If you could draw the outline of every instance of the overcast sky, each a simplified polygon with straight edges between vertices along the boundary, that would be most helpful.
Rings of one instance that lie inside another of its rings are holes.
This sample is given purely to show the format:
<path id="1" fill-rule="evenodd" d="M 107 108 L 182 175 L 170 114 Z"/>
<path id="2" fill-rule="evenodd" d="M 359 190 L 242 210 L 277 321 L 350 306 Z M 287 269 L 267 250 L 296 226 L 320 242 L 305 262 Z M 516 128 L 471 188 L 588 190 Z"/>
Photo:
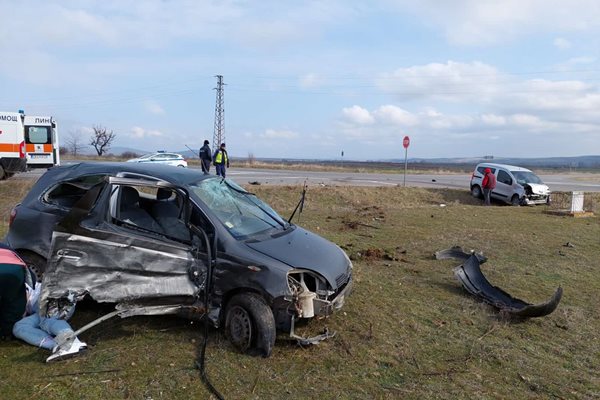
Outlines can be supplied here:
<path id="1" fill-rule="evenodd" d="M 116 145 L 144 150 L 198 148 L 205 137 L 212 141 L 214 121 L 216 74 L 225 76 L 225 135 L 230 154 L 238 156 L 340 159 L 342 149 L 347 160 L 403 158 L 402 137 L 410 135 L 409 157 L 473 157 L 487 155 L 514 157 L 600 155 L 600 3 L 596 0 L 443 0 L 216 1 L 184 0 L 20 1 L 0 0 L 0 111 L 25 110 L 27 114 L 54 115 L 63 138 L 74 132 L 88 138 L 91 126 L 101 124 L 117 133 Z"/>

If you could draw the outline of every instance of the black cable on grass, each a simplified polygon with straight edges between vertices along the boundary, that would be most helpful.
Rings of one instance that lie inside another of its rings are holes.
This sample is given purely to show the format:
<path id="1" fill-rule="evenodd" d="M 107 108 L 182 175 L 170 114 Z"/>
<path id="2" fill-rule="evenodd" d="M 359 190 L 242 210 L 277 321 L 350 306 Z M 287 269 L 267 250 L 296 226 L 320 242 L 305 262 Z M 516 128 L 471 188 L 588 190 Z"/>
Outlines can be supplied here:
<path id="1" fill-rule="evenodd" d="M 208 340 L 208 333 L 209 335 L 208 324 L 209 326 L 208 316 L 205 316 L 204 327 L 204 338 L 201 349 L 199 358 L 196 361 L 196 365 L 200 372 L 201 377 L 202 381 L 211 394 L 213 394 L 216 398 L 220 400 L 224 400 L 224 398 L 218 390 L 211 383 L 205 368 L 205 360 L 206 348 Z"/>
<path id="2" fill-rule="evenodd" d="M 204 303 L 206 308 L 206 312 L 204 316 L 204 339 L 201 347 L 200 354 L 195 363 L 200 372 L 202 381 L 211 394 L 212 394 L 219 400 L 225 400 L 222 395 L 211 383 L 205 368 L 205 358 L 209 332 L 208 326 L 209 324 L 208 312 L 210 305 L 210 301 L 212 289 L 212 265 L 213 267 L 211 249 L 208 237 L 205 231 L 192 226 L 193 230 L 197 233 L 201 233 L 204 240 L 207 251 L 207 272 L 204 290 Z"/>

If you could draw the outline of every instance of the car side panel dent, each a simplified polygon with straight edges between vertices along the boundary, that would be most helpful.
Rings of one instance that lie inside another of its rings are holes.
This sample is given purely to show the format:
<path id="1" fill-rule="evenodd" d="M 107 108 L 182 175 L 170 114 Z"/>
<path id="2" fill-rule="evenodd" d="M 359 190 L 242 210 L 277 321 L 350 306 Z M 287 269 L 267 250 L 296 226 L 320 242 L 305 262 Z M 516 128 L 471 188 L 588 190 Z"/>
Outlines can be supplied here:
<path id="1" fill-rule="evenodd" d="M 169 247 L 169 254 L 158 246 L 154 249 L 142 247 L 132 239 L 118 243 L 55 231 L 53 238 L 40 301 L 40 309 L 45 311 L 48 300 L 64 297 L 69 291 L 79 297 L 88 294 L 97 302 L 131 302 L 137 299 L 156 299 L 174 297 L 196 297 L 200 289 L 189 279 L 188 270 L 199 262 L 182 249 L 178 251 L 173 247 Z"/>

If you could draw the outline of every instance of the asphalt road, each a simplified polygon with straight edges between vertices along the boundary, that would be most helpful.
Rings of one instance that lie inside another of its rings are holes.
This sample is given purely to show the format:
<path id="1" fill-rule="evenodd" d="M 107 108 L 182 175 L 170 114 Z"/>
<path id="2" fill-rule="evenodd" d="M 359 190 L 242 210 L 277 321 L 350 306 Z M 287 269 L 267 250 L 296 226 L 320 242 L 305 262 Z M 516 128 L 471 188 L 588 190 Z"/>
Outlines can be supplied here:
<path id="1" fill-rule="evenodd" d="M 404 174 L 337 172 L 301 171 L 285 170 L 249 169 L 232 168 L 227 171 L 228 176 L 240 184 L 253 183 L 280 185 L 301 185 L 306 181 L 308 185 L 372 186 L 395 186 L 404 184 Z M 541 175 L 541 179 L 549 186 L 552 191 L 577 191 L 600 192 L 600 174 L 578 173 Z M 469 189 L 470 174 L 406 174 L 406 186 L 415 187 Z M 34 170 L 14 177 L 35 177 L 41 175 L 45 170 Z"/>
<path id="2" fill-rule="evenodd" d="M 305 181 L 310 185 L 340 185 L 363 186 L 395 186 L 404 184 L 404 174 L 387 174 L 332 172 L 295 171 L 283 170 L 233 169 L 227 172 L 231 178 L 240 183 L 258 182 L 262 184 L 275 184 L 300 185 Z M 600 192 L 600 174 L 590 174 L 580 173 L 578 174 L 564 174 L 540 175 L 541 179 L 554 191 L 589 191 Z M 469 188 L 471 174 L 406 174 L 406 186 L 434 188 L 449 188 L 464 189 Z"/>

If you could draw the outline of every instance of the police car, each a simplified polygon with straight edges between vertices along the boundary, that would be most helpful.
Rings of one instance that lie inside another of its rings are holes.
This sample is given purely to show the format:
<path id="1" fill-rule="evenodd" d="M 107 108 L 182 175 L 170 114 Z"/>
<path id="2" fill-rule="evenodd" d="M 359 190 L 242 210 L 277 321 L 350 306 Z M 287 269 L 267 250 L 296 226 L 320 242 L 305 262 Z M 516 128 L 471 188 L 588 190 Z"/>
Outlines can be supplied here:
<path id="1" fill-rule="evenodd" d="M 182 155 L 174 153 L 170 153 L 162 151 L 157 151 L 159 152 L 144 155 L 138 158 L 127 160 L 127 162 L 145 163 L 158 164 L 169 165 L 179 167 L 186 167 L 188 166 L 187 162 Z"/>

